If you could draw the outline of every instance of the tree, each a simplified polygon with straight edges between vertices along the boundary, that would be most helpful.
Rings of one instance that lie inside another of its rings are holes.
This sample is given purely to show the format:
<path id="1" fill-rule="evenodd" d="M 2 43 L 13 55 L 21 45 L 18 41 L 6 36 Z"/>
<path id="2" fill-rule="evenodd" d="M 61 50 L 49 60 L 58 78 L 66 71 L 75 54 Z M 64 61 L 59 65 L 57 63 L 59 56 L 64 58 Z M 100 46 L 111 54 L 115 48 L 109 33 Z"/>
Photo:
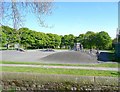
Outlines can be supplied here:
<path id="1" fill-rule="evenodd" d="M 40 32 L 36 32 L 34 33 L 35 43 L 35 47 L 40 48 L 44 48 L 46 46 L 48 37 L 47 36 L 45 33 Z"/>
<path id="2" fill-rule="evenodd" d="M 87 48 L 92 49 L 94 46 L 95 48 L 95 38 L 96 34 L 94 32 L 90 31 L 88 31 L 87 33 L 86 31 L 85 38 L 85 44 Z"/>
<path id="3" fill-rule="evenodd" d="M 108 49 L 112 47 L 112 40 L 110 36 L 109 36 L 107 32 L 103 31 L 102 31 L 96 34 L 96 44 L 97 48 L 102 49 Z"/>
<path id="4" fill-rule="evenodd" d="M 75 36 L 72 34 L 70 34 L 68 35 L 70 48 L 73 48 L 74 44 L 74 42 Z"/>
<path id="5" fill-rule="evenodd" d="M 14 35 L 14 31 L 16 31 L 14 29 L 9 27 L 10 26 L 1 26 L 1 30 L 3 35 L 2 34 L 2 38 L 6 37 L 5 38 L 4 40 L 6 40 L 5 43 L 6 41 L 5 46 L 6 44 L 8 49 L 8 45 L 12 44 L 18 41 L 17 40 L 15 33 Z M 5 37 L 5 35 L 6 35 L 6 36 Z"/>
<path id="6" fill-rule="evenodd" d="M 2 25 L 6 25 L 11 24 L 13 26 L 14 30 L 15 30 L 13 34 L 17 36 L 16 37 L 19 43 L 20 38 L 19 33 L 16 31 L 21 27 L 22 27 L 24 23 L 24 19 L 26 15 L 30 15 L 26 13 L 32 13 L 39 19 L 37 20 L 40 25 L 40 26 L 45 27 L 47 27 L 44 21 L 45 14 L 46 15 L 51 14 L 52 6 L 52 2 L 42 2 L 38 0 L 36 1 L 37 0 L 33 0 L 30 2 L 26 1 L 28 0 L 18 2 L 20 1 L 18 0 L 10 0 L 10 2 L 5 2 L 7 1 L 3 0 L 0 3 L 0 24 Z"/>
<path id="7" fill-rule="evenodd" d="M 21 28 L 18 30 L 20 37 L 20 42 L 19 42 L 22 46 L 23 44 L 23 47 L 27 48 L 31 46 L 31 45 L 35 43 L 34 38 L 32 35 L 33 33 L 33 31 L 28 29 L 29 28 Z"/>
<path id="8" fill-rule="evenodd" d="M 116 48 L 115 47 L 116 42 L 117 44 L 117 38 L 113 38 L 115 39 L 112 39 L 112 49 Z"/>
<path id="9" fill-rule="evenodd" d="M 85 39 L 84 41 L 85 35 L 86 34 L 80 34 L 77 38 L 76 36 L 74 42 L 77 43 L 81 43 L 84 47 L 85 43 Z"/>
<path id="10" fill-rule="evenodd" d="M 2 27 L 0 27 L 0 43 L 1 41 L 0 46 L 2 46 L 6 45 L 7 41 L 7 37 L 5 33 L 3 32 L 2 31 Z"/>
<path id="11" fill-rule="evenodd" d="M 10 0 L 10 2 L 5 2 L 7 1 L 3 0 L 0 2 L 0 10 L 1 8 L 0 15 L 1 13 L 0 18 L 4 21 L 0 23 L 2 24 L 9 21 L 7 20 L 10 19 L 8 20 L 12 20 L 13 24 L 13 28 L 16 29 L 18 29 L 21 25 L 22 27 L 23 20 L 24 20 L 23 18 L 28 14 L 26 13 L 31 13 L 35 14 L 38 18 L 39 19 L 39 23 L 43 26 L 44 26 L 44 21 L 41 19 L 43 14 L 44 16 L 51 13 L 52 7 L 52 2 L 44 2 L 44 1 L 42 2 L 38 0 L 37 1 L 35 0 L 30 1 L 32 2 L 28 2 L 27 0 L 19 2 L 19 0 Z"/>
<path id="12" fill-rule="evenodd" d="M 70 35 L 64 35 L 61 39 L 61 45 L 67 47 L 65 48 L 70 48 L 68 47 L 73 48 L 74 44 L 74 42 L 75 36 L 72 34 L 68 34 Z"/>
<path id="13" fill-rule="evenodd" d="M 48 44 L 47 42 L 48 47 L 53 48 L 58 48 L 56 47 L 60 46 L 61 41 L 61 37 L 56 34 L 47 33 L 48 38 L 49 36 Z"/>

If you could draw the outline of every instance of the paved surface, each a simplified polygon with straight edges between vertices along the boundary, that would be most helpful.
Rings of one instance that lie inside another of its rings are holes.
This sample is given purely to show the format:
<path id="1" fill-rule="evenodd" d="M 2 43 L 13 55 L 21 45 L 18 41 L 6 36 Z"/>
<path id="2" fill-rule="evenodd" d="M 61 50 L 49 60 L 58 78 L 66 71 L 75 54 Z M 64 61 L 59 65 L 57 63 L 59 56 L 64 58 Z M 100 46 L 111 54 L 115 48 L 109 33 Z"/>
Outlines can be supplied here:
<path id="1" fill-rule="evenodd" d="M 16 61 L 23 62 L 33 62 L 48 63 L 64 64 L 97 64 L 99 61 L 98 61 L 95 53 L 97 52 L 95 50 L 93 50 L 92 53 L 89 53 L 89 50 L 88 50 L 84 52 L 77 51 L 61 50 L 50 51 L 38 50 L 28 50 L 24 52 L 13 50 L 2 50 L 4 51 L 0 51 L 0 61 L 13 61 L 18 62 Z M 102 53 L 100 57 L 103 59 L 105 59 L 99 62 L 104 62 L 104 60 L 108 58 L 109 57 L 105 54 L 103 55 Z M 104 52 L 106 51 L 102 51 L 100 52 Z M 107 62 L 109 62 L 108 60 Z"/>
<path id="2" fill-rule="evenodd" d="M 1 60 L 6 61 L 14 61 L 18 62 L 16 61 L 25 62 L 33 62 L 40 61 L 40 57 L 41 58 L 54 53 L 57 53 L 57 51 L 55 52 L 45 52 L 38 50 L 31 50 L 23 52 L 18 51 L 14 50 L 8 50 L 4 51 L 0 51 L 0 53 L 2 57 L 1 58 L 0 56 Z"/>
<path id="3" fill-rule="evenodd" d="M 30 50 L 23 52 L 18 51 L 14 50 L 7 50 L 3 51 L 0 51 L 0 53 L 2 57 L 0 57 L 1 60 L 4 61 L 14 61 L 18 62 L 16 61 L 23 62 L 36 62 L 47 63 L 51 63 L 66 64 L 75 64 L 88 63 L 86 64 L 91 63 L 97 63 L 97 59 L 86 53 L 73 51 L 65 50 L 55 50 L 54 52 L 52 51 L 53 52 L 49 51 L 35 50 Z"/>
<path id="4" fill-rule="evenodd" d="M 76 51 L 69 51 L 65 52 L 60 52 L 52 54 L 42 58 L 40 59 L 46 62 L 54 62 L 54 61 L 58 63 L 72 63 L 70 64 L 74 63 L 78 64 L 77 63 L 79 64 L 80 63 L 83 64 L 81 63 L 86 64 L 97 63 L 97 58 L 93 56 L 91 56 L 91 55 L 84 52 Z"/>
<path id="5" fill-rule="evenodd" d="M 75 66 L 59 66 L 45 65 L 30 65 L 16 64 L 0 64 L 0 66 L 6 66 L 19 67 L 31 67 L 44 68 L 56 68 L 69 69 L 81 69 L 94 70 L 99 70 L 112 71 L 116 71 L 120 70 L 117 68 L 113 68 L 99 67 L 89 67 Z"/>

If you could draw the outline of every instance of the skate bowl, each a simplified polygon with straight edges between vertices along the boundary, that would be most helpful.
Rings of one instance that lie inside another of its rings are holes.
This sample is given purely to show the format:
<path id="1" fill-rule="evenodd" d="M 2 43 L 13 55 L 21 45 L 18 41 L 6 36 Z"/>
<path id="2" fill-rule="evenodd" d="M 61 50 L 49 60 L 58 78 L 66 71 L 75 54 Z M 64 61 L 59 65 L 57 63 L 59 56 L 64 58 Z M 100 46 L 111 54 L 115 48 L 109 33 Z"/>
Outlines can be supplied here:
<path id="1" fill-rule="evenodd" d="M 60 52 L 49 55 L 45 57 L 41 58 L 42 61 L 52 63 L 59 63 L 66 64 L 64 63 L 69 64 L 82 64 L 80 63 L 85 64 L 90 64 L 97 63 L 97 58 L 88 54 L 84 52 L 76 51 L 69 51 L 65 52 Z"/>

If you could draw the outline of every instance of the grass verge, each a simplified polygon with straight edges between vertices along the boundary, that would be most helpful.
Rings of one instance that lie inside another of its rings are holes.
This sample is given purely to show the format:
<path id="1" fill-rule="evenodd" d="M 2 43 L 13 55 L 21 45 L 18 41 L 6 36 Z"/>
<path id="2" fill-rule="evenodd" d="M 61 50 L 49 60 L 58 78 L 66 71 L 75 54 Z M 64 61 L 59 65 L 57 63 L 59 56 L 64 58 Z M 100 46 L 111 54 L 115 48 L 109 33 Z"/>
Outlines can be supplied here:
<path id="1" fill-rule="evenodd" d="M 55 68 L 57 69 L 47 68 L 34 68 L 30 67 L 32 68 L 26 67 L 2 67 L 0 71 L 5 72 L 23 72 L 34 73 L 49 74 L 59 74 L 74 75 L 79 75 L 83 76 L 81 75 L 88 76 L 105 76 L 118 77 L 119 74 L 120 76 L 120 72 L 114 71 L 107 71 L 93 70 L 89 70 L 75 69 L 63 69 Z"/>
<path id="2" fill-rule="evenodd" d="M 116 63 L 105 63 L 91 64 L 49 64 L 36 62 L 22 62 L 8 61 L 0 61 L 0 64 L 22 64 L 35 65 L 47 65 L 60 66 L 83 66 L 88 67 L 86 66 L 91 67 L 105 67 L 114 68 L 118 68 L 118 67 L 120 64 Z"/>

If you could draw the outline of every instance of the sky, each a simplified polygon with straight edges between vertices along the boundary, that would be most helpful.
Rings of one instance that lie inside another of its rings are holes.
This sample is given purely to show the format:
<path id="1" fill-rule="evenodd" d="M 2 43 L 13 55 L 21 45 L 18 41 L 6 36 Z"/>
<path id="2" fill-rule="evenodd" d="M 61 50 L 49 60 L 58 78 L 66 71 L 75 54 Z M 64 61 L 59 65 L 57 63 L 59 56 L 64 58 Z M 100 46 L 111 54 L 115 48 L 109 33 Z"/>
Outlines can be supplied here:
<path id="1" fill-rule="evenodd" d="M 55 2 L 53 3 L 54 7 L 52 10 L 52 14 L 44 17 L 42 18 L 45 19 L 45 23 L 46 23 L 50 26 L 54 26 L 51 28 L 46 28 L 40 27 L 40 26 L 37 21 L 36 17 L 32 14 L 27 14 L 25 24 L 23 27 L 27 27 L 32 30 L 38 31 L 46 33 L 51 33 L 61 35 L 72 34 L 76 36 L 77 36 L 80 34 L 87 33 L 85 32 L 90 31 L 97 32 L 104 31 L 108 32 L 109 35 L 113 38 L 117 37 L 116 36 L 116 32 L 118 25 L 118 3 L 116 2 Z"/>

